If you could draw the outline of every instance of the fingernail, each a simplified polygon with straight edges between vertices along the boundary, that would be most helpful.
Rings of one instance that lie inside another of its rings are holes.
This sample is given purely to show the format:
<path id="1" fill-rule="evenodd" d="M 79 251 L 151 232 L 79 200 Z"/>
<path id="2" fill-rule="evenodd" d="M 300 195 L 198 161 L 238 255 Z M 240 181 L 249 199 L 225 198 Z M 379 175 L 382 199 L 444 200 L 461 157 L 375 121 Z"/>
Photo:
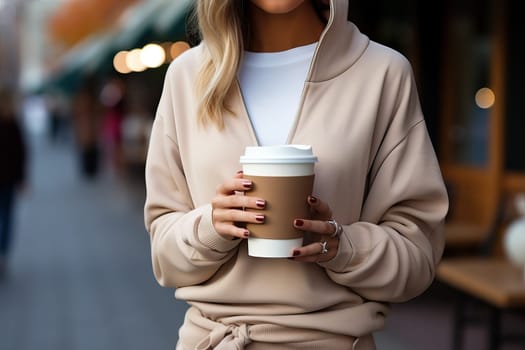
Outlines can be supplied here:
<path id="1" fill-rule="evenodd" d="M 310 195 L 308 199 L 311 204 L 315 204 L 317 202 L 317 198 L 313 196 Z"/>
<path id="2" fill-rule="evenodd" d="M 252 185 L 252 182 L 250 181 L 244 181 L 243 183 L 243 187 L 247 189 L 250 189 Z"/>
<path id="3" fill-rule="evenodd" d="M 265 218 L 265 216 L 263 215 L 256 215 L 255 217 L 256 221 L 260 222 L 264 222 Z"/>
<path id="4" fill-rule="evenodd" d="M 257 207 L 262 208 L 266 207 L 265 206 L 265 201 L 263 200 L 257 200 L 256 203 Z"/>
<path id="5" fill-rule="evenodd" d="M 293 253 L 294 258 L 295 257 L 300 255 L 300 251 L 294 250 Z"/>
<path id="6" fill-rule="evenodd" d="M 303 220 L 299 219 L 295 219 L 294 221 L 294 225 L 299 227 L 303 226 L 304 222 Z"/>
<path id="7" fill-rule="evenodd" d="M 243 170 L 238 170 L 240 171 L 237 171 L 238 176 L 239 175 L 243 174 Z"/>
<path id="8" fill-rule="evenodd" d="M 250 236 L 250 232 L 247 230 L 243 232 L 243 236 L 246 238 Z"/>

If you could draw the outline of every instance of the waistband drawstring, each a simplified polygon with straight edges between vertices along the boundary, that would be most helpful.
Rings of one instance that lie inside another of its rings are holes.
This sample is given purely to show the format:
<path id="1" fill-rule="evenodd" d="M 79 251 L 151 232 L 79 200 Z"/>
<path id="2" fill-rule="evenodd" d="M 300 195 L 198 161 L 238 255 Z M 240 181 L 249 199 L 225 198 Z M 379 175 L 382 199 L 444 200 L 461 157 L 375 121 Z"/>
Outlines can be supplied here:
<path id="1" fill-rule="evenodd" d="M 234 324 L 230 325 L 219 324 L 197 345 L 196 350 L 243 350 L 245 346 L 251 343 L 249 335 L 248 325 L 244 324 L 238 326 Z"/>

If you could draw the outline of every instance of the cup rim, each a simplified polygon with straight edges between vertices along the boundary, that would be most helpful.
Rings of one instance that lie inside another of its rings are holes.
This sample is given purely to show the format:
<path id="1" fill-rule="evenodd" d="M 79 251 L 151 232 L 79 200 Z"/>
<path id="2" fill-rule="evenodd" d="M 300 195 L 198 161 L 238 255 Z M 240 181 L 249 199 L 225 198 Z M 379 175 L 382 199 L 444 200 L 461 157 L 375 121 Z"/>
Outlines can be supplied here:
<path id="1" fill-rule="evenodd" d="M 240 164 L 246 164 L 309 164 L 317 162 L 317 157 L 313 155 L 311 145 L 299 145 L 287 144 L 289 145 L 269 146 L 249 146 L 245 148 L 245 154 L 240 157 Z M 284 154 L 280 153 L 284 150 Z"/>

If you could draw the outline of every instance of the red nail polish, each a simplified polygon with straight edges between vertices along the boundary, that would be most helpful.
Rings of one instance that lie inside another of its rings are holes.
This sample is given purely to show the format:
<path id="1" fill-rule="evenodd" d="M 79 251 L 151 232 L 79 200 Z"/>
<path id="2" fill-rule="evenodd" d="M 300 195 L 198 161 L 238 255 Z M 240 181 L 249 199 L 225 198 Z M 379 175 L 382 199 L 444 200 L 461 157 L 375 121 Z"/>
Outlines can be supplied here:
<path id="1" fill-rule="evenodd" d="M 250 232 L 246 230 L 246 231 L 243 232 L 243 236 L 246 238 L 248 238 L 250 236 Z"/>
<path id="2" fill-rule="evenodd" d="M 243 174 L 243 170 L 238 170 L 240 171 L 237 171 L 238 176 L 239 175 Z"/>
<path id="3" fill-rule="evenodd" d="M 263 200 L 257 200 L 256 203 L 257 207 L 262 208 L 266 207 L 265 206 L 265 201 Z"/>
<path id="4" fill-rule="evenodd" d="M 250 189 L 252 186 L 252 182 L 250 181 L 247 181 L 243 182 L 243 187 L 247 189 Z"/>
<path id="5" fill-rule="evenodd" d="M 295 256 L 299 256 L 300 255 L 300 251 L 294 250 L 293 253 L 294 258 Z"/>
<path id="6" fill-rule="evenodd" d="M 255 220 L 256 218 L 256 221 L 260 222 L 264 222 L 265 216 L 263 215 L 256 215 Z"/>
<path id="7" fill-rule="evenodd" d="M 304 222 L 304 221 L 300 219 L 296 219 L 294 222 L 295 225 L 299 227 L 303 226 Z"/>
<path id="8" fill-rule="evenodd" d="M 309 201 L 311 204 L 315 204 L 317 202 L 317 198 L 313 196 L 309 196 Z"/>

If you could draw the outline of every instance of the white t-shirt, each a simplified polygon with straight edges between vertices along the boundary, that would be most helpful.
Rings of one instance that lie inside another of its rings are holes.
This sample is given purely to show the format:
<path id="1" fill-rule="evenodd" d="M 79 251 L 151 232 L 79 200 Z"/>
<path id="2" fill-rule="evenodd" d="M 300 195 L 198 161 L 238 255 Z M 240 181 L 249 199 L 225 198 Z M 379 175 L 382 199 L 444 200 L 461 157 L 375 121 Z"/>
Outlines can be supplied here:
<path id="1" fill-rule="evenodd" d="M 245 105 L 260 146 L 285 144 L 290 130 L 296 116 L 305 81 L 317 43 L 278 52 L 266 53 L 245 52 L 239 74 L 240 85 Z"/>

